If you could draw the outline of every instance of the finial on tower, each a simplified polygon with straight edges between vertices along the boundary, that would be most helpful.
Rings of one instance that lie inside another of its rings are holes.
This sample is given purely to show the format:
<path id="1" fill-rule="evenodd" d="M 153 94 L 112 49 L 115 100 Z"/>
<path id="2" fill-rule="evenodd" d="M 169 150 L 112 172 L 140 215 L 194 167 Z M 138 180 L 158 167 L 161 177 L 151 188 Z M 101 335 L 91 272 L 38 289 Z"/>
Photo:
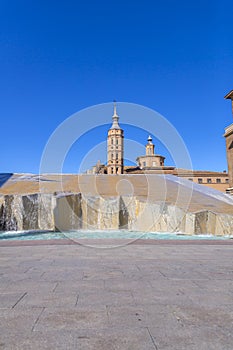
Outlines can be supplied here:
<path id="1" fill-rule="evenodd" d="M 117 115 L 117 109 L 116 100 L 113 100 L 114 104 L 114 115 Z"/>
<path id="2" fill-rule="evenodd" d="M 149 142 L 152 141 L 152 138 L 149 134 L 148 139 Z"/>

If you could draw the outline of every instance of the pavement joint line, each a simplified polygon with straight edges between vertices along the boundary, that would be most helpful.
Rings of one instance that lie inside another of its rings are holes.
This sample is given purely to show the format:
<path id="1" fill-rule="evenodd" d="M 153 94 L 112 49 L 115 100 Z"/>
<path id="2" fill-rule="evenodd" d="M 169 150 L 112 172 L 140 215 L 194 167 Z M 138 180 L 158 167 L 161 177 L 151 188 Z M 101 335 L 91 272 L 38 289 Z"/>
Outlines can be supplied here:
<path id="1" fill-rule="evenodd" d="M 78 294 L 76 299 L 75 308 L 77 306 L 79 299 L 79 294 Z"/>
<path id="2" fill-rule="evenodd" d="M 25 292 L 16 302 L 12 307 L 13 310 L 17 304 L 27 295 L 27 292 Z"/>
<path id="3" fill-rule="evenodd" d="M 32 267 L 30 267 L 23 272 L 26 273 L 30 270 L 34 268 Z"/>
<path id="4" fill-rule="evenodd" d="M 43 307 L 40 313 L 35 321 L 31 330 L 31 332 L 33 332 L 37 324 L 38 323 L 41 316 L 45 309 L 45 307 Z"/>
<path id="5" fill-rule="evenodd" d="M 159 272 L 164 278 L 168 279 L 168 278 L 163 272 L 159 270 Z"/>
<path id="6" fill-rule="evenodd" d="M 148 332 L 150 337 L 155 349 L 158 350 L 159 350 L 158 347 L 155 342 L 154 338 L 151 334 L 151 333 L 148 327 L 146 327 L 146 328 Z"/>
<path id="7" fill-rule="evenodd" d="M 105 305 L 106 309 L 107 318 L 108 320 L 108 325 L 110 322 L 109 309 L 109 305 Z"/>
<path id="8" fill-rule="evenodd" d="M 52 292 L 56 292 L 55 291 L 59 283 L 58 281 L 52 291 Z"/>
<path id="9" fill-rule="evenodd" d="M 140 267 L 136 264 L 137 265 L 135 265 L 138 270 L 138 271 L 142 273 L 142 271 Z"/>
<path id="10" fill-rule="evenodd" d="M 130 290 L 130 294 L 134 302 L 135 306 L 137 306 L 137 303 L 134 295 L 132 290 Z"/>

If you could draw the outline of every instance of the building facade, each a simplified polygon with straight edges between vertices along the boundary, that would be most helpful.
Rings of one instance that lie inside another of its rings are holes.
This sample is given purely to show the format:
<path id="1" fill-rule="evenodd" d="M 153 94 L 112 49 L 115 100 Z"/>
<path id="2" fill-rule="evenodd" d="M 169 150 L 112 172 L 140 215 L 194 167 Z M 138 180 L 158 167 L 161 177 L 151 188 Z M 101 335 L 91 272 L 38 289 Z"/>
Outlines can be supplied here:
<path id="1" fill-rule="evenodd" d="M 229 186 L 227 190 L 228 193 L 232 193 L 233 195 L 233 124 L 232 124 L 225 128 L 225 132 L 224 136 L 226 141 L 226 149 L 228 166 L 229 182 Z M 232 117 L 233 115 L 233 90 L 231 90 L 225 97 L 225 99 L 229 99 L 231 100 L 232 110 Z"/>

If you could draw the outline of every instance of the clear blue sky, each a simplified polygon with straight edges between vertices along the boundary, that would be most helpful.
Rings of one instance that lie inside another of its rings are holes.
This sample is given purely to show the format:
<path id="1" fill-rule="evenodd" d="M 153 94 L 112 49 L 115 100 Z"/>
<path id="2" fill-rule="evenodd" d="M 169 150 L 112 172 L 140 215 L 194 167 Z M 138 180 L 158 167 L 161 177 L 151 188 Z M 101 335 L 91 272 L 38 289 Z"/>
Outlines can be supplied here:
<path id="1" fill-rule="evenodd" d="M 187 146 L 191 156 L 194 169 L 223 170 L 227 168 L 225 153 L 224 127 L 232 123 L 230 102 L 222 98 L 233 86 L 232 1 L 208 0 L 183 1 L 183 0 L 150 1 L 126 0 L 81 0 L 34 0 L 0 0 L 0 111 L 1 123 L 0 152 L 0 172 L 27 172 L 38 173 L 41 154 L 50 135 L 61 122 L 72 114 L 89 106 L 114 100 L 137 103 L 156 110 L 168 119 L 177 129 Z M 85 142 L 80 142 L 65 168 L 66 172 L 74 172 L 78 169 L 81 157 L 87 151 Z M 134 132 L 134 139 L 142 137 L 141 133 Z"/>

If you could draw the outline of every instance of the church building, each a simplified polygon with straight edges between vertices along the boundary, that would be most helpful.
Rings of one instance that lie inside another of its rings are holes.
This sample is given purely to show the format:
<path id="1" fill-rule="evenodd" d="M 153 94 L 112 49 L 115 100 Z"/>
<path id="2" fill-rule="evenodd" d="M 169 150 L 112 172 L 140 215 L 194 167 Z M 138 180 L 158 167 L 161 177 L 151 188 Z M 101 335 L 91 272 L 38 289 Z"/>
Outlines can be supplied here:
<path id="1" fill-rule="evenodd" d="M 233 124 L 226 128 L 225 134 L 227 149 L 227 153 L 229 177 L 226 171 L 221 172 L 201 170 L 179 169 L 174 166 L 165 166 L 165 157 L 155 153 L 155 146 L 151 137 L 149 134 L 145 148 L 145 154 L 137 157 L 136 161 L 138 165 L 132 166 L 128 166 L 124 165 L 124 131 L 119 124 L 119 117 L 117 113 L 117 109 L 116 102 L 114 102 L 114 110 L 112 118 L 112 125 L 108 131 L 107 136 L 107 164 L 101 164 L 100 161 L 87 172 L 89 174 L 106 174 L 110 175 L 133 174 L 168 174 L 184 178 L 190 181 L 224 192 L 228 191 L 229 193 L 233 192 Z M 232 113 L 233 111 L 233 90 L 224 98 L 231 99 L 232 103 Z"/>

